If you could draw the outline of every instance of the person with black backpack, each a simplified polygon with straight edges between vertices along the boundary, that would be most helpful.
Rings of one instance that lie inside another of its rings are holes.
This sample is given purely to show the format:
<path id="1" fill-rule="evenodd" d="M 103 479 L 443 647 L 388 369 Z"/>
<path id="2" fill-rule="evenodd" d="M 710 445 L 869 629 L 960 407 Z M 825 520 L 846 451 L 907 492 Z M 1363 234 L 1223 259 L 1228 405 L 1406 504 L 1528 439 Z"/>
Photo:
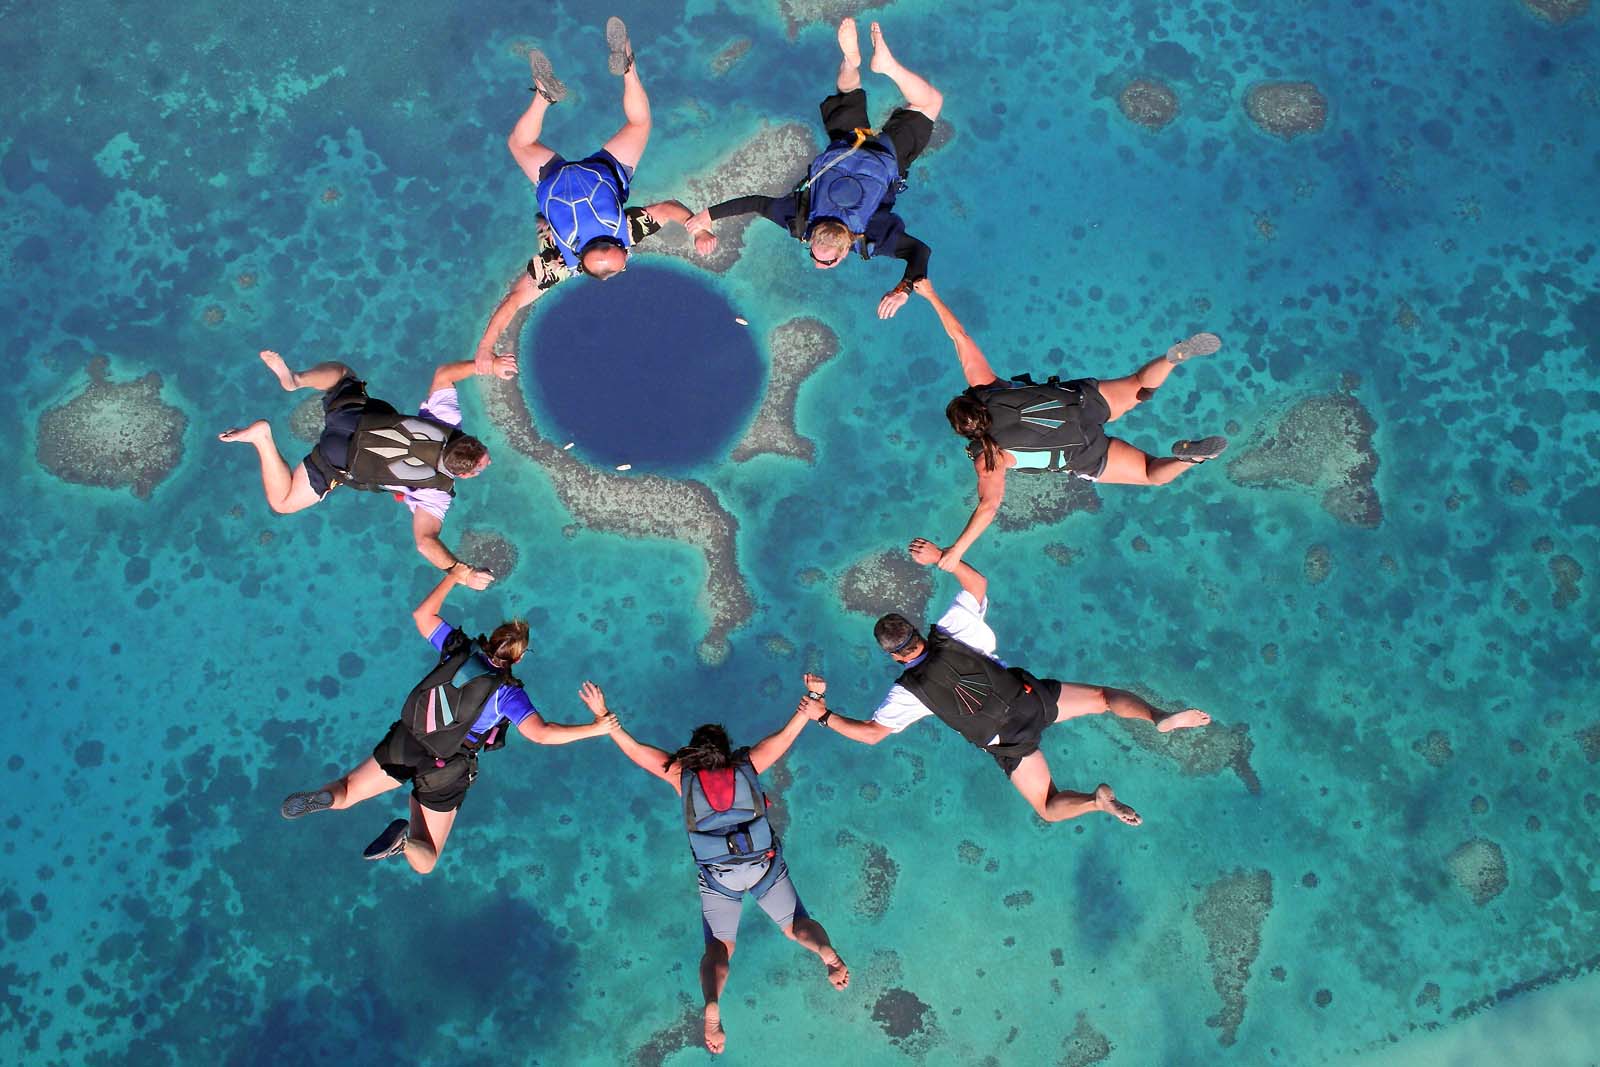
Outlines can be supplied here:
<path id="1" fill-rule="evenodd" d="M 932 714 L 989 754 L 1041 818 L 1054 823 L 1097 811 L 1109 813 L 1127 825 L 1139 825 L 1142 818 L 1104 783 L 1088 793 L 1057 789 L 1039 745 L 1043 731 L 1053 724 L 1082 716 L 1106 713 L 1150 723 L 1163 733 L 1208 725 L 1209 714 L 1196 708 L 1164 714 L 1133 692 L 1107 686 L 1040 679 L 1024 669 L 1008 665 L 996 656 L 997 638 L 987 622 L 987 578 L 963 561 L 953 571 L 962 589 L 943 616 L 923 634 L 898 612 L 884 615 L 875 623 L 874 634 L 881 649 L 905 668 L 869 720 L 853 719 L 829 710 L 822 686 L 813 686 L 795 712 L 851 740 L 872 745 Z M 947 550 L 918 537 L 909 544 L 911 558 L 925 566 L 938 563 Z"/>
<path id="2" fill-rule="evenodd" d="M 1221 455 L 1228 443 L 1222 435 L 1174 442 L 1171 457 L 1155 457 L 1105 432 L 1104 427 L 1152 395 L 1164 383 L 1174 367 L 1191 357 L 1213 354 L 1222 346 L 1218 335 L 1200 332 L 1174 345 L 1130 375 L 1108 380 L 1085 378 L 1062 381 L 1053 376 L 1041 385 L 1025 374 L 1001 381 L 980 349 L 925 278 L 914 289 L 931 303 L 954 346 L 969 388 L 949 403 L 945 414 L 955 432 L 969 439 L 967 451 L 977 474 L 978 502 L 969 521 L 938 563 L 941 570 L 954 571 L 965 553 L 989 526 L 1002 504 L 1007 470 L 1021 474 L 1066 473 L 1087 481 L 1107 484 L 1166 485 L 1196 465 Z"/>
<path id="3" fill-rule="evenodd" d="M 821 925 L 807 913 L 790 879 L 781 844 L 767 815 L 770 804 L 757 777 L 786 753 L 809 720 L 798 712 L 783 728 L 748 748 L 733 749 L 723 726 L 709 723 L 695 728 L 687 745 L 671 753 L 639 742 L 618 725 L 609 734 L 630 761 L 672 786 L 682 799 L 682 819 L 698 874 L 705 947 L 699 970 L 705 1004 L 704 1041 L 711 1053 L 722 1053 L 727 1039 L 720 1017 L 720 997 L 726 983 L 745 896 L 750 895 L 787 936 L 818 956 L 825 966 L 830 984 L 842 991 L 849 983 L 849 971 Z M 598 722 L 615 721 L 600 687 L 586 680 L 578 693 Z"/>
<path id="4" fill-rule="evenodd" d="M 504 621 L 491 635 L 471 638 L 440 616 L 448 591 L 462 580 L 449 572 L 412 614 L 419 633 L 440 653 L 436 666 L 408 693 L 401 714 L 369 758 L 342 777 L 315 791 L 291 793 L 280 806 L 284 819 L 295 819 L 319 811 L 345 809 L 410 782 L 410 818 L 395 819 L 364 851 L 364 859 L 379 860 L 402 854 L 418 874 L 430 874 L 439 860 L 463 799 L 477 776 L 478 753 L 502 747 L 510 728 L 538 744 L 557 745 L 598 736 L 620 728 L 615 716 L 598 714 L 591 724 L 563 724 L 544 721 L 511 670 L 526 652 L 530 634 L 525 620 Z"/>

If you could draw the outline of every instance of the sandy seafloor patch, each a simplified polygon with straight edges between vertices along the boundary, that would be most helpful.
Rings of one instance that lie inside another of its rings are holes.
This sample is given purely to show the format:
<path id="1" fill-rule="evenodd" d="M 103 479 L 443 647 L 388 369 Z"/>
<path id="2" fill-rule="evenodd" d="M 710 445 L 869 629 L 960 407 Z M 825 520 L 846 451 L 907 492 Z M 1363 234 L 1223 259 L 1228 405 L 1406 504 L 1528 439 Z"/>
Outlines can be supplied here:
<path id="1" fill-rule="evenodd" d="M 1042 673 L 1131 685 L 1210 709 L 1240 755 L 1195 774 L 1110 721 L 1052 731 L 1045 748 L 1063 785 L 1111 781 L 1147 823 L 1039 824 L 981 757 L 929 725 L 872 750 L 807 732 L 787 760 L 788 855 L 797 885 L 857 973 L 845 995 L 751 908 L 724 1006 L 732 1062 L 1006 1064 L 1419 1062 L 1449 1040 L 1488 1050 L 1547 1034 L 1539 1062 L 1595 1063 L 1594 1020 L 1570 1009 L 1600 965 L 1596 663 L 1600 306 L 1594 190 L 1600 163 L 1600 18 L 1550 26 L 1512 0 L 1441 3 L 897 3 L 877 9 L 901 57 L 943 87 L 955 139 L 916 166 L 902 212 L 934 249 L 933 276 L 1000 369 L 1116 376 L 1189 330 L 1216 329 L 1224 351 L 1181 368 L 1124 431 L 1147 448 L 1235 423 L 1241 447 L 1304 399 L 1349 393 L 1371 414 L 1381 525 L 1342 523 L 1313 488 L 1238 486 L 1219 462 L 1162 491 L 1102 487 L 1099 507 L 1046 527 L 989 533 L 970 558 L 992 578 L 1002 651 Z M 209 437 L 241 417 L 269 415 L 293 460 L 290 410 L 253 353 L 351 360 L 397 403 L 417 396 L 434 361 L 465 356 L 532 239 L 532 193 L 502 148 L 528 84 L 515 44 L 540 40 L 574 91 L 546 129 L 571 155 L 597 145 L 619 122 L 595 6 L 550 13 L 403 3 L 352 15 L 327 5 L 254 6 L 199 19 L 177 8 L 82 3 L 0 19 L 7 111 L 0 123 L 0 274 L 12 449 L 0 589 L 14 670 L 0 855 L 0 1063 L 691 1063 L 680 1025 L 700 946 L 694 892 L 671 797 L 602 742 L 494 753 L 436 875 L 423 882 L 355 855 L 401 802 L 286 825 L 276 804 L 367 752 L 426 658 L 408 615 L 428 584 L 393 504 L 348 498 L 281 520 L 263 508 L 250 454 Z M 920 303 L 884 324 L 871 311 L 898 271 L 877 262 L 820 275 L 775 227 L 756 224 L 731 272 L 705 276 L 761 333 L 800 314 L 830 325 L 842 348 L 799 392 L 798 429 L 817 445 L 814 464 L 769 455 L 695 470 L 738 520 L 739 564 L 757 608 L 718 667 L 700 664 L 702 556 L 686 546 L 573 529 L 545 474 L 505 446 L 483 482 L 465 486 L 448 530 L 489 526 L 517 544 L 518 572 L 490 593 L 451 601 L 477 627 L 525 612 L 540 638 L 521 673 L 552 718 L 577 720 L 576 685 L 596 677 L 639 737 L 669 746 L 710 716 L 752 741 L 788 714 L 806 666 L 824 666 L 842 707 L 865 715 L 893 674 L 870 650 L 869 618 L 841 613 L 833 578 L 916 534 L 949 540 L 964 520 L 971 480 L 939 413 L 960 380 L 938 323 Z M 836 65 L 831 30 L 765 1 L 645 4 L 628 14 L 658 119 L 636 195 L 669 195 L 768 122 L 811 121 Z M 156 371 L 188 421 L 181 464 L 148 497 L 61 483 L 34 459 L 40 414 L 84 391 L 97 353 L 120 384 Z M 1314 81 L 1329 102 L 1325 129 L 1284 143 L 1254 129 L 1240 101 L 1261 80 Z M 1115 95 L 1138 75 L 1170 84 L 1181 112 L 1158 134 L 1123 119 Z M 710 61 L 742 38 L 750 47 L 720 76 Z M 627 353 L 611 352 L 596 371 L 625 378 Z M 875 116 L 892 101 L 887 82 L 869 79 Z"/>

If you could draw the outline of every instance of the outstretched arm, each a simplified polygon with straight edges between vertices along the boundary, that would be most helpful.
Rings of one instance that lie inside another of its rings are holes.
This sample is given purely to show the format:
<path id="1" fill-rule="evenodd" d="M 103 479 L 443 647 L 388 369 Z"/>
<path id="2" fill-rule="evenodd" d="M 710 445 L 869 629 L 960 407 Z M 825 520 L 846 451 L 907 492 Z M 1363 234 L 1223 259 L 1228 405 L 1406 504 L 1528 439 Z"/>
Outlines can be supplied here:
<path id="1" fill-rule="evenodd" d="M 981 350 L 949 308 L 938 295 L 930 281 L 925 278 L 914 284 L 914 291 L 926 298 L 937 314 L 944 329 L 955 345 L 959 361 L 969 386 L 985 385 L 998 380 L 997 376 Z"/>
<path id="2" fill-rule="evenodd" d="M 963 589 L 981 604 L 986 596 L 987 578 L 973 567 L 958 559 L 950 569 Z M 919 537 L 912 540 L 907 548 L 914 561 L 925 566 L 937 563 L 944 568 L 944 557 L 949 554 L 941 549 L 938 545 Z"/>
<path id="3" fill-rule="evenodd" d="M 524 308 L 535 302 L 545 291 L 538 288 L 532 277 L 525 272 L 495 309 L 477 346 L 473 366 L 475 374 L 483 374 L 495 369 L 494 344 L 505 331 L 514 317 Z M 515 361 L 513 357 L 511 365 L 515 374 Z"/>
<path id="4" fill-rule="evenodd" d="M 430 638 L 439 625 L 444 621 L 441 616 L 442 608 L 449 591 L 459 582 L 455 574 L 460 567 L 452 567 L 413 611 L 413 619 L 420 635 L 425 639 Z"/>
<path id="5" fill-rule="evenodd" d="M 545 720 L 535 711 L 522 720 L 517 731 L 525 738 L 536 743 L 546 745 L 561 745 L 598 736 L 622 729 L 614 713 L 607 712 L 590 723 L 580 724 L 551 723 Z"/>
<path id="6" fill-rule="evenodd" d="M 717 240 L 705 211 L 694 215 L 680 201 L 670 200 L 648 205 L 645 209 L 648 215 L 659 222 L 674 222 L 682 225 L 693 241 L 697 252 L 702 255 L 708 255 L 715 249 Z"/>
<path id="7" fill-rule="evenodd" d="M 676 774 L 668 770 L 670 754 L 660 749 L 642 743 L 633 738 L 625 729 L 619 725 L 610 731 L 610 736 L 629 759 L 644 770 L 672 785 L 676 791 L 680 789 Z M 579 697 L 598 721 L 607 716 L 614 717 L 607 707 L 603 692 L 600 687 L 589 681 L 584 681 L 579 692 Z"/>
<path id="8" fill-rule="evenodd" d="M 430 384 L 430 394 L 444 389 L 452 388 L 459 382 L 480 373 L 477 359 L 442 363 L 437 367 Z M 489 369 L 498 377 L 509 379 L 517 374 L 517 361 L 515 356 L 505 356 L 492 356 Z"/>
<path id="9" fill-rule="evenodd" d="M 757 774 L 761 773 L 784 756 L 810 720 L 802 708 L 798 708 L 783 728 L 763 739 L 751 748 L 749 758 Z M 809 673 L 804 675 L 804 681 L 807 691 L 807 701 L 813 699 L 810 694 L 815 694 L 818 700 L 827 687 L 824 678 Z"/>
<path id="10" fill-rule="evenodd" d="M 801 700 L 796 710 L 796 716 L 802 715 L 851 740 L 867 744 L 876 744 L 894 731 L 873 720 L 857 720 L 833 712 L 828 708 L 825 697 L 826 682 L 818 676 L 807 674 L 806 679 L 808 693 Z"/>
<path id="11" fill-rule="evenodd" d="M 960 566 L 963 555 L 991 524 L 1004 498 L 1005 468 L 1003 458 L 997 461 L 994 470 L 985 469 L 982 455 L 974 463 L 977 480 L 978 501 L 971 516 L 955 542 L 947 549 L 938 563 L 940 569 L 953 573 Z"/>
<path id="12" fill-rule="evenodd" d="M 419 506 L 412 512 L 414 537 L 417 550 L 435 567 L 446 572 L 445 580 L 440 583 L 414 614 L 420 630 L 422 625 L 421 612 L 437 594 L 437 603 L 431 613 L 436 617 L 449 588 L 458 581 L 476 590 L 484 589 L 494 578 L 491 572 L 475 568 L 457 559 L 454 553 L 441 541 L 442 519 Z M 432 633 L 432 627 L 422 632 L 425 637 Z"/>

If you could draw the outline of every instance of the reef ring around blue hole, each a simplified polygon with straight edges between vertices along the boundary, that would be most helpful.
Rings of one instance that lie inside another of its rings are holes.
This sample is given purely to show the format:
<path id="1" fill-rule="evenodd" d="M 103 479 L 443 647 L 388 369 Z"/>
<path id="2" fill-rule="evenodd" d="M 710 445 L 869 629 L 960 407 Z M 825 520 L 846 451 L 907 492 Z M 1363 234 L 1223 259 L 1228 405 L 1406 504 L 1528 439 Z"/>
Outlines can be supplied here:
<path id="1" fill-rule="evenodd" d="M 520 376 L 534 411 L 552 441 L 575 442 L 575 453 L 597 465 L 627 464 L 654 471 L 678 471 L 724 457 L 737 433 L 750 422 L 764 383 L 764 365 L 752 330 L 735 322 L 737 313 L 719 291 L 687 269 L 634 262 L 624 273 L 604 281 L 575 276 L 537 302 L 526 325 Z"/>

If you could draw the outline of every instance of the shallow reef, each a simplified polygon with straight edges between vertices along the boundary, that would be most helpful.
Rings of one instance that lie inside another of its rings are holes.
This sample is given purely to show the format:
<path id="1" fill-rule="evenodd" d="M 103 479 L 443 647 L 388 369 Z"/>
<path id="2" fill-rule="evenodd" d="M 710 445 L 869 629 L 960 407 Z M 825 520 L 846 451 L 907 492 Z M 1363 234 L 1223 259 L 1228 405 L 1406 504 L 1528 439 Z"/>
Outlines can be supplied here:
<path id="1" fill-rule="evenodd" d="M 849 567 L 840 577 L 838 587 L 840 599 L 846 610 L 875 618 L 890 612 L 897 612 L 919 623 L 934 585 L 927 569 L 911 560 L 904 551 L 886 551 L 866 557 Z"/>
<path id="2" fill-rule="evenodd" d="M 762 402 L 749 428 L 730 454 L 737 463 L 763 453 L 782 455 L 810 461 L 815 453 L 814 443 L 800 435 L 795 425 L 795 409 L 800 386 L 819 368 L 837 355 L 839 348 L 837 335 L 824 323 L 809 316 L 786 321 L 773 329 L 767 339 L 770 362 L 769 378 Z"/>
<path id="3" fill-rule="evenodd" d="M 1327 116 L 1327 100 L 1312 82 L 1266 82 L 1252 87 L 1246 95 L 1245 106 L 1250 118 L 1264 131 L 1289 141 L 1300 135 L 1317 133 L 1323 129 Z"/>
<path id="4" fill-rule="evenodd" d="M 1494 841 L 1480 837 L 1462 843 L 1448 855 L 1446 863 L 1453 880 L 1480 907 L 1487 904 L 1503 892 L 1509 883 L 1505 859 L 1501 847 Z"/>
<path id="5" fill-rule="evenodd" d="M 1345 523 L 1375 529 L 1383 520 L 1382 506 L 1373 481 L 1380 461 L 1373 444 L 1374 420 L 1354 394 L 1338 393 L 1311 397 L 1298 402 L 1273 423 L 1270 419 L 1227 464 L 1227 475 L 1236 485 L 1275 488 L 1303 486 L 1319 494 L 1323 509 Z"/>
<path id="6" fill-rule="evenodd" d="M 1053 476 L 1041 474 L 1008 476 L 1004 501 L 994 523 L 1001 530 L 1014 531 L 1055 524 L 1075 513 L 1100 511 L 1101 501 L 1093 484 L 1067 474 Z"/>
<path id="7" fill-rule="evenodd" d="M 1222 1010 L 1207 1019 L 1207 1025 L 1219 1029 L 1218 1042 L 1224 1046 L 1234 1045 L 1246 1008 L 1245 989 L 1252 966 L 1260 951 L 1262 927 L 1271 910 L 1273 902 L 1271 874 L 1264 870 L 1249 871 L 1240 869 L 1228 874 L 1207 887 L 1194 911 L 1194 918 L 1206 941 L 1214 988 L 1222 1000 Z"/>
<path id="8" fill-rule="evenodd" d="M 483 527 L 472 527 L 462 532 L 456 540 L 456 554 L 476 567 L 491 571 L 499 581 L 507 577 L 516 569 L 519 555 L 515 545 L 498 532 Z"/>
<path id="9" fill-rule="evenodd" d="M 161 399 L 162 379 L 154 371 L 133 382 L 115 383 L 108 376 L 109 360 L 99 355 L 88 363 L 89 386 L 63 405 L 47 409 L 40 415 L 36 440 L 36 458 L 48 472 L 66 482 L 105 488 L 131 488 L 136 497 L 145 498 L 182 461 L 187 418 L 183 411 Z"/>
<path id="10" fill-rule="evenodd" d="M 1154 131 L 1162 130 L 1175 119 L 1179 111 L 1179 100 L 1174 90 L 1169 86 L 1153 79 L 1139 78 L 1129 83 L 1117 96 L 1118 108 L 1125 117 L 1141 126 Z"/>
<path id="11" fill-rule="evenodd" d="M 1522 0 L 1524 7 L 1537 16 L 1553 24 L 1560 25 L 1577 18 L 1586 13 L 1590 5 L 1590 0 Z"/>

